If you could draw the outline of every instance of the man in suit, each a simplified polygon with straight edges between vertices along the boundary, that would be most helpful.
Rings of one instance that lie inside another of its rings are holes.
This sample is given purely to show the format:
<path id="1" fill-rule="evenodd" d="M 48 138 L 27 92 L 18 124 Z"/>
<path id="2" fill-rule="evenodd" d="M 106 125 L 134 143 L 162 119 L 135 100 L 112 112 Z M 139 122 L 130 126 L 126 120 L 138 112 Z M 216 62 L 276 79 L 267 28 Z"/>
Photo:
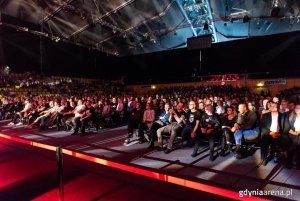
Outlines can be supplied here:
<path id="1" fill-rule="evenodd" d="M 268 161 L 268 152 L 270 145 L 274 145 L 271 147 L 273 147 L 280 142 L 281 134 L 282 134 L 283 116 L 282 114 L 277 111 L 279 111 L 279 107 L 278 103 L 272 102 L 270 108 L 269 108 L 271 112 L 263 114 L 261 121 L 261 153 L 262 165 L 266 165 Z M 274 157 L 274 162 L 277 162 L 278 159 L 276 155 Z M 271 150 L 270 154 L 272 155 L 275 153 L 271 153 L 275 150 Z"/>

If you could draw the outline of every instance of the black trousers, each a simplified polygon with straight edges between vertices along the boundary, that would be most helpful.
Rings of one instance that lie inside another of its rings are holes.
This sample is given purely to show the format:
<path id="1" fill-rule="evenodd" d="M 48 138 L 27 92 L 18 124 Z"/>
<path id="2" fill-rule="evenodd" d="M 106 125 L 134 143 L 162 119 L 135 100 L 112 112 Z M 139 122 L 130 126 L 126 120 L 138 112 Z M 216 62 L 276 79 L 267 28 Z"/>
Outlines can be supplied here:
<path id="1" fill-rule="evenodd" d="M 160 124 L 156 122 L 154 122 L 151 127 L 149 133 L 151 142 L 150 140 L 151 145 L 152 144 L 154 144 L 154 143 L 157 138 L 157 130 L 162 127 L 166 125 L 167 124 Z"/>
<path id="2" fill-rule="evenodd" d="M 223 131 L 222 133 L 222 137 L 221 148 L 224 149 L 225 149 L 225 148 L 227 144 L 227 142 L 232 142 L 232 139 L 234 139 L 234 133 L 232 131 L 231 132 L 229 128 L 223 128 L 222 131 Z"/>
<path id="3" fill-rule="evenodd" d="M 207 134 L 197 133 L 195 138 L 193 139 L 195 140 L 194 153 L 197 153 L 198 150 L 202 141 L 208 140 L 210 152 L 210 155 L 213 155 L 214 151 L 214 143 L 215 133 Z"/>
<path id="4" fill-rule="evenodd" d="M 292 164 L 293 162 L 293 158 L 295 155 L 296 161 L 296 165 L 300 167 L 300 135 L 295 135 L 289 134 L 288 136 L 290 140 L 290 144 L 287 152 L 288 156 L 287 159 L 287 163 Z"/>
<path id="5" fill-rule="evenodd" d="M 275 153 L 273 153 L 276 146 L 280 146 L 282 143 L 281 144 L 282 139 L 280 138 L 273 138 L 270 134 L 266 134 L 262 136 L 261 141 L 261 159 L 264 160 L 267 158 L 270 146 L 271 146 L 271 153 L 269 154 L 273 155 Z"/>
<path id="6" fill-rule="evenodd" d="M 133 133 L 133 129 L 136 129 L 140 127 L 140 125 L 138 125 L 142 122 L 140 120 L 136 120 L 136 119 L 129 118 L 128 121 L 128 133 L 131 134 Z"/>
<path id="7" fill-rule="evenodd" d="M 81 121 L 81 129 L 80 127 L 81 134 L 84 134 L 85 133 L 85 129 L 87 125 L 89 122 L 94 120 L 92 117 L 90 118 L 88 118 Z"/>

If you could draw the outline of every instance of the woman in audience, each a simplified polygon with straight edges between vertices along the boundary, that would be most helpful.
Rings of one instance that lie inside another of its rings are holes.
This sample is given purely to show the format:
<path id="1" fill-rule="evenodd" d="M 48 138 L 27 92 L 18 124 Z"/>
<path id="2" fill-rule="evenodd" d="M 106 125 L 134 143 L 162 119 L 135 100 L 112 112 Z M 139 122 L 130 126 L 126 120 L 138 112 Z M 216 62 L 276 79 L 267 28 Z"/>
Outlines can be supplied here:
<path id="1" fill-rule="evenodd" d="M 202 117 L 200 123 L 201 132 L 200 134 L 196 134 L 197 140 L 195 145 L 194 150 L 191 156 L 194 157 L 197 155 L 197 152 L 200 146 L 200 143 L 203 138 L 207 137 L 209 141 L 210 155 L 209 160 L 212 161 L 214 160 L 214 154 L 213 156 L 214 150 L 214 138 L 217 133 L 220 126 L 220 122 L 216 114 L 213 113 L 213 106 L 210 104 L 205 106 L 205 112 Z"/>
<path id="2" fill-rule="evenodd" d="M 232 141 L 234 138 L 234 134 L 231 130 L 231 128 L 233 128 L 235 123 L 237 122 L 237 114 L 233 107 L 227 107 L 226 111 L 227 111 L 226 115 L 222 118 L 222 137 L 221 152 L 220 156 L 225 156 L 226 149 L 227 150 L 231 148 Z"/>

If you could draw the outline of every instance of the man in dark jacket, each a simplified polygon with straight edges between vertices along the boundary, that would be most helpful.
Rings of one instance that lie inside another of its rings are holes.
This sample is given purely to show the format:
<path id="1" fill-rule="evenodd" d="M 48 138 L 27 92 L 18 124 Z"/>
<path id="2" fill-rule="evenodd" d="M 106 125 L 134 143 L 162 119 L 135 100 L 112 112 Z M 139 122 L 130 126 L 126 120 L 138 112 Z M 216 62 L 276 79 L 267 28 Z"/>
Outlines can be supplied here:
<path id="1" fill-rule="evenodd" d="M 269 108 L 271 112 L 263 114 L 261 122 L 261 153 L 262 165 L 266 165 L 268 161 L 268 151 L 271 144 L 273 148 L 276 144 L 280 143 L 282 131 L 283 120 L 283 116 L 282 114 L 278 112 L 279 106 L 278 108 L 278 103 L 271 103 L 271 107 Z M 274 162 L 277 162 L 277 156 L 275 155 L 274 158 Z M 275 153 L 271 153 L 275 150 L 271 150 L 270 154 L 272 155 Z"/>
<path id="2" fill-rule="evenodd" d="M 247 108 L 246 104 L 242 103 L 243 104 L 239 104 L 238 110 L 239 110 L 238 118 L 237 122 L 232 129 L 232 132 L 234 132 L 234 134 L 236 145 L 236 152 L 235 156 L 238 160 L 242 158 L 242 152 L 241 148 L 242 142 L 242 137 L 246 140 L 252 140 L 257 138 L 259 134 L 259 131 L 258 118 L 256 113 L 252 111 L 248 111 Z"/>
<path id="3" fill-rule="evenodd" d="M 131 141 L 129 140 L 133 135 L 133 129 L 135 128 L 139 128 L 143 120 L 143 116 L 144 112 L 141 107 L 141 104 L 138 102 L 136 102 L 135 107 L 136 108 L 129 113 L 128 126 L 128 135 L 126 140 L 125 143 Z"/>

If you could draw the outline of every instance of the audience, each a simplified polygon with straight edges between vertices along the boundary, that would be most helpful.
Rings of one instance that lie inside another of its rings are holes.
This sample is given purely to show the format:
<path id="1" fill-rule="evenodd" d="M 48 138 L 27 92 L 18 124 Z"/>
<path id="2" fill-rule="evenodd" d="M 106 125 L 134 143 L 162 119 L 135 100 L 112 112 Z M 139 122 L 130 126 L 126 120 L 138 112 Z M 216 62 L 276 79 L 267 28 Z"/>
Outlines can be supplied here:
<path id="1" fill-rule="evenodd" d="M 214 160 L 214 147 L 215 139 L 221 139 L 221 156 L 225 156 L 225 151 L 231 151 L 235 145 L 235 157 L 239 159 L 244 157 L 243 143 L 248 140 L 257 139 L 261 142 L 261 158 L 263 166 L 272 158 L 277 162 L 280 156 L 283 161 L 286 157 L 285 167 L 290 168 L 295 164 L 298 169 L 300 165 L 299 139 L 300 129 L 300 105 L 297 101 L 299 88 L 290 89 L 282 92 L 277 96 L 273 98 L 269 95 L 251 94 L 248 88 L 228 86 L 171 87 L 159 89 L 152 94 L 135 94 L 124 90 L 122 84 L 113 94 L 108 83 L 102 83 L 101 87 L 97 88 L 94 82 L 89 84 L 69 79 L 53 80 L 29 76 L 25 78 L 10 79 L 1 80 L 2 86 L 11 87 L 15 85 L 35 91 L 41 90 L 47 93 L 35 94 L 31 92 L 12 96 L 8 94 L 2 97 L 0 103 L 0 119 L 11 119 L 10 126 L 27 124 L 29 130 L 36 126 L 42 129 L 56 127 L 59 131 L 62 126 L 66 131 L 73 129 L 73 135 L 80 133 L 85 136 L 86 127 L 93 125 L 97 129 L 107 125 L 106 119 L 110 117 L 116 125 L 128 124 L 128 138 L 132 137 L 134 129 L 138 129 L 139 143 L 144 142 L 144 131 L 147 131 L 150 143 L 148 148 L 153 148 L 157 136 L 158 145 L 157 149 L 169 153 L 173 150 L 176 138 L 188 141 L 191 147 L 195 142 L 192 158 L 196 156 L 201 143 L 208 143 L 210 150 L 210 160 Z M 163 135 L 169 137 L 167 145 L 163 145 Z"/>

